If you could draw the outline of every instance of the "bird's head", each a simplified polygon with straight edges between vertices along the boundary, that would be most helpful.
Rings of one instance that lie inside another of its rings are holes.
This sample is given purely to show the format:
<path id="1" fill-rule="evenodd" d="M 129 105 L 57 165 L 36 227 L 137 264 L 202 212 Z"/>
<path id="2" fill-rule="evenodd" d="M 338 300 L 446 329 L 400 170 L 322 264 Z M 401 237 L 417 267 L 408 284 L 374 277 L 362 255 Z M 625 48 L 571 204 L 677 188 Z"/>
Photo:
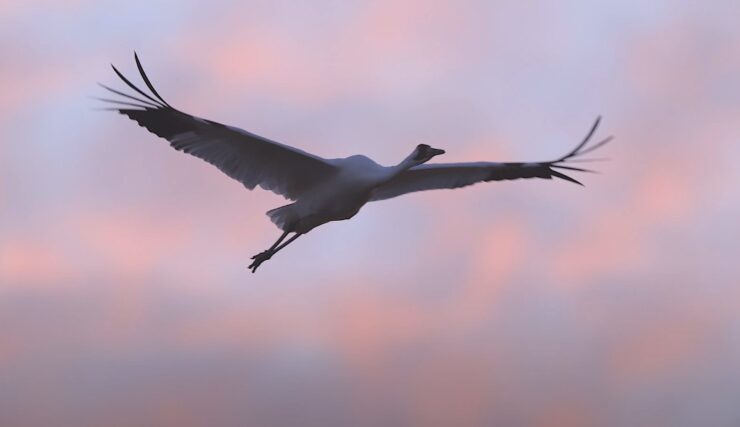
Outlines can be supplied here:
<path id="1" fill-rule="evenodd" d="M 438 155 L 445 154 L 444 150 L 434 148 L 426 144 L 419 144 L 414 150 L 409 157 L 411 161 L 417 164 L 422 164 L 430 160 L 434 157 Z"/>

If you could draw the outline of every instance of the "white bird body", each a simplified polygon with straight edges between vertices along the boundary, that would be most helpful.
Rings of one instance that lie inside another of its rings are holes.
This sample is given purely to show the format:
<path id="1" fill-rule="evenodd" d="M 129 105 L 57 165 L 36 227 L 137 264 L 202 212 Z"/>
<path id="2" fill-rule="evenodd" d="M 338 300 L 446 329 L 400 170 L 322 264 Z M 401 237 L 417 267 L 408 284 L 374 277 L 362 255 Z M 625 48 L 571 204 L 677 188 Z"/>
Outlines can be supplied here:
<path id="1" fill-rule="evenodd" d="M 566 164 L 577 157 L 592 151 L 608 142 L 611 136 L 589 147 L 585 147 L 598 126 L 599 118 L 584 140 L 572 151 L 554 161 L 521 163 L 517 162 L 502 163 L 482 162 L 438 164 L 426 164 L 430 159 L 445 152 L 421 143 L 401 162 L 393 166 L 382 166 L 366 156 L 358 155 L 336 159 L 326 159 L 236 128 L 186 114 L 170 106 L 157 92 L 149 80 L 135 54 L 135 60 L 141 76 L 152 94 L 147 94 L 127 79 L 113 66 L 115 73 L 142 97 L 129 94 L 101 85 L 108 90 L 128 100 L 101 100 L 127 106 L 112 108 L 129 117 L 153 133 L 168 140 L 173 147 L 209 162 L 250 190 L 258 186 L 293 201 L 293 203 L 268 211 L 267 215 L 284 233 L 269 249 L 253 257 L 254 261 L 249 267 L 254 273 L 258 266 L 298 237 L 325 223 L 352 218 L 367 202 L 387 199 L 412 192 L 436 189 L 453 189 L 481 182 L 527 178 L 558 178 L 581 184 L 559 170 L 589 172 Z M 283 243 L 289 232 L 295 234 Z"/>
<path id="2" fill-rule="evenodd" d="M 402 169 L 405 165 L 390 166 L 383 166 L 363 155 L 355 155 L 345 158 L 329 159 L 328 162 L 337 168 L 336 174 L 325 180 L 306 193 L 301 195 L 294 203 L 272 210 L 267 213 L 271 220 L 284 231 L 293 231 L 297 233 L 304 234 L 314 228 L 327 222 L 345 220 L 354 217 L 371 198 L 376 189 L 394 178 Z"/>

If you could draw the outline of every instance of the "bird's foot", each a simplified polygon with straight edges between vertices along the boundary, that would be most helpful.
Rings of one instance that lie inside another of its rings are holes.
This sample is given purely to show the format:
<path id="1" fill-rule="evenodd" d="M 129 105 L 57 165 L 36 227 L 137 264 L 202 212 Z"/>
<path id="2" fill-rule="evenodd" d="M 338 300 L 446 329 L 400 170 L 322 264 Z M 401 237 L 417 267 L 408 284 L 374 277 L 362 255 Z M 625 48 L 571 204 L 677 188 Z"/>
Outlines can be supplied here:
<path id="1" fill-rule="evenodd" d="M 266 250 L 250 258 L 254 261 L 247 267 L 252 270 L 252 273 L 255 273 L 257 268 L 265 261 L 269 260 L 275 252 L 268 250 Z"/>

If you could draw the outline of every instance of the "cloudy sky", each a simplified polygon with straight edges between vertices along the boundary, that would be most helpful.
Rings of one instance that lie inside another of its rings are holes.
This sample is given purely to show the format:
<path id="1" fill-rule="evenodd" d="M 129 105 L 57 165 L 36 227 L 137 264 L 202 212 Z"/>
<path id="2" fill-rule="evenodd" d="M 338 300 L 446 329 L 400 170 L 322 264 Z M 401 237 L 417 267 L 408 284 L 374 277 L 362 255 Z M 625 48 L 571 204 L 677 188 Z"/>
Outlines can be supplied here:
<path id="1" fill-rule="evenodd" d="M 106 4 L 84 0 L 0 3 L 0 422 L 4 426 L 632 426 L 736 426 L 740 421 L 740 265 L 740 168 L 740 5 L 735 1 L 692 2 L 676 1 L 333 1 L 151 2 Z M 96 111 L 91 95 L 103 95 L 95 83 L 118 84 L 109 63 L 133 74 L 136 49 L 162 95 L 183 111 L 239 127 L 329 158 L 363 153 L 385 164 L 397 163 L 421 142 L 447 150 L 444 161 L 528 161 L 555 158 L 577 143 L 599 113 L 604 116 L 600 133 L 618 138 L 602 151 L 613 160 L 596 165 L 602 174 L 583 176 L 585 189 L 565 182 L 538 181 L 494 183 L 459 190 L 419 193 L 367 206 L 353 221 L 328 224 L 299 240 L 252 275 L 245 266 L 280 233 L 263 213 L 286 202 L 269 192 L 249 192 L 206 163 L 178 152 L 118 114 Z"/>

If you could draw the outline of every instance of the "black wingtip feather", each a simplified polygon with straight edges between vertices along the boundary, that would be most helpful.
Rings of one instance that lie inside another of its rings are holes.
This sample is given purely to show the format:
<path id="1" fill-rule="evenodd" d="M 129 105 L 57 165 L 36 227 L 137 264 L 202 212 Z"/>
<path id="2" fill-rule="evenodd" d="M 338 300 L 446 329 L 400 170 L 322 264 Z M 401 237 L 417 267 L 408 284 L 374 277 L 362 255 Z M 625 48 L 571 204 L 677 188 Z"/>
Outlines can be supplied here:
<path id="1" fill-rule="evenodd" d="M 597 173 L 599 172 L 592 170 L 583 168 L 568 166 L 559 164 L 555 164 L 550 166 L 550 167 L 563 169 L 580 172 L 593 173 Z"/>
<path id="2" fill-rule="evenodd" d="M 582 183 L 573 178 L 569 176 L 554 170 L 550 170 L 551 175 L 564 180 L 577 184 L 581 186 L 585 186 Z"/>
<path id="3" fill-rule="evenodd" d="M 605 145 L 610 142 L 614 139 L 613 136 L 609 136 L 601 141 L 583 150 L 578 153 L 580 155 L 584 155 L 593 151 Z"/>
<path id="4" fill-rule="evenodd" d="M 105 85 L 99 82 L 97 84 L 103 88 L 113 93 L 136 101 L 150 106 L 156 108 L 161 108 L 161 104 L 156 104 L 150 101 L 132 96 L 123 92 L 116 90 Z"/>
<path id="5" fill-rule="evenodd" d="M 136 64 L 142 78 L 147 86 L 154 95 L 163 103 L 167 106 L 171 107 L 158 93 L 150 81 L 145 72 L 136 52 L 134 52 L 134 56 Z"/>
<path id="6" fill-rule="evenodd" d="M 581 172 L 598 173 L 595 171 L 582 168 L 564 165 L 564 163 L 594 160 L 603 160 L 601 159 L 582 159 L 578 157 L 594 151 L 611 141 L 614 137 L 610 136 L 592 145 L 587 147 L 588 142 L 590 141 L 599 125 L 602 117 L 598 116 L 586 136 L 576 147 L 567 154 L 556 160 L 544 164 L 548 167 L 550 177 L 556 177 L 583 186 L 582 183 L 567 175 L 554 169 L 560 169 Z"/>
<path id="7" fill-rule="evenodd" d="M 569 159 L 568 162 L 569 164 L 574 163 L 579 163 L 600 162 L 609 161 L 613 160 L 610 158 L 604 157 L 602 158 L 587 158 L 583 159 L 581 158 Z"/>
<path id="8" fill-rule="evenodd" d="M 126 78 L 113 64 L 110 65 L 119 78 L 131 88 L 146 98 L 154 102 L 163 108 L 168 107 L 168 105 L 162 103 L 144 92 Z"/>
<path id="9" fill-rule="evenodd" d="M 594 134 L 598 127 L 600 123 L 602 116 L 598 115 L 594 123 L 589 131 L 582 141 L 571 151 L 567 154 L 558 159 L 556 162 L 564 161 L 577 155 L 582 154 L 581 149 L 587 144 Z"/>
<path id="10" fill-rule="evenodd" d="M 122 106 L 131 106 L 143 109 L 151 108 L 146 105 L 134 103 L 121 100 L 111 99 L 94 96 L 89 97 L 100 101 L 114 104 L 118 104 Z"/>

